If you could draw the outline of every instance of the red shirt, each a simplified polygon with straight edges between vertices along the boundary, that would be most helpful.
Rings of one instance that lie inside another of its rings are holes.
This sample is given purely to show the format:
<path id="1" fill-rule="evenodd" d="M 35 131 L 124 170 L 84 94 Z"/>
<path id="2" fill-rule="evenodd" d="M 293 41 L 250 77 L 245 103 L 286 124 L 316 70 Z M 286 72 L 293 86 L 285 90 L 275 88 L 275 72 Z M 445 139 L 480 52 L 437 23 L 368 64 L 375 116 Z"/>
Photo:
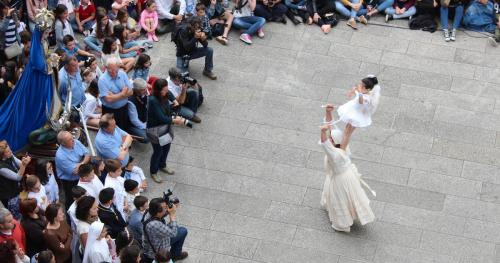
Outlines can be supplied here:
<path id="1" fill-rule="evenodd" d="M 89 4 L 85 9 L 82 4 L 79 7 L 76 11 L 79 15 L 80 22 L 81 21 L 86 19 L 96 12 L 95 6 L 91 3 L 89 3 Z"/>
<path id="2" fill-rule="evenodd" d="M 26 245 L 25 234 L 24 230 L 22 226 L 18 221 L 14 219 L 12 223 L 16 226 L 15 227 L 11 235 L 7 235 L 2 233 L 0 233 L 0 243 L 6 240 L 11 239 L 15 240 L 21 249 L 25 252 L 26 252 Z"/>

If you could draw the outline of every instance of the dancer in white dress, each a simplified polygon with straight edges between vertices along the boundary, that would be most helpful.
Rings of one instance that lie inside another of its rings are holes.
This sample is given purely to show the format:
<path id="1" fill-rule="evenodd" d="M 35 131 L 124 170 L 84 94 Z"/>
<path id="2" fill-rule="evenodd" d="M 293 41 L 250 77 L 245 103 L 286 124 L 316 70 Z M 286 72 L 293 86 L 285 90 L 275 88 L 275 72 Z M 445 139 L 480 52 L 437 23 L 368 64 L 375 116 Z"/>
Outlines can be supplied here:
<path id="1" fill-rule="evenodd" d="M 362 188 L 361 183 L 371 190 L 361 179 L 356 167 L 351 161 L 348 153 L 348 149 L 342 149 L 334 142 L 342 139 L 342 132 L 337 129 L 331 131 L 331 125 L 321 125 L 321 139 L 320 143 L 325 152 L 325 162 L 326 176 L 321 197 L 321 204 L 327 211 L 333 228 L 338 231 L 349 232 L 354 220 L 358 219 L 362 225 L 372 222 L 375 218 L 369 204 L 370 201 Z M 331 111 L 335 108 L 330 104 L 326 106 L 326 121 L 332 121 Z"/>
<path id="2" fill-rule="evenodd" d="M 371 116 L 374 114 L 378 105 L 380 96 L 380 87 L 377 78 L 370 74 L 369 76 L 361 80 L 361 82 L 351 90 L 348 94 L 352 99 L 338 108 L 337 112 L 339 116 L 339 120 L 346 123 L 344 134 L 341 144 L 344 149 L 348 143 L 355 127 L 368 127 L 372 122 Z"/>

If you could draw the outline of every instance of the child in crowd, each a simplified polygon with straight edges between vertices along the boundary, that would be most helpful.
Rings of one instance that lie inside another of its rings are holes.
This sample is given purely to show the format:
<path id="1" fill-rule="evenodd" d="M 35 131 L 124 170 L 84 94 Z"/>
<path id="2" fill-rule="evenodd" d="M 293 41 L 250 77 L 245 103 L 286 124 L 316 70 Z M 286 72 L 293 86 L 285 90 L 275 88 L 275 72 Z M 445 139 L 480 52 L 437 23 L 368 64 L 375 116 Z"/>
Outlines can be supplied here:
<path id="1" fill-rule="evenodd" d="M 132 77 L 134 79 L 140 78 L 146 81 L 148 81 L 149 76 L 149 72 L 151 64 L 151 59 L 149 55 L 143 53 L 139 55 L 136 62 L 134 67 L 134 71 Z"/>
<path id="2" fill-rule="evenodd" d="M 127 12 L 131 17 L 135 19 L 137 16 L 136 9 L 135 0 L 114 0 L 114 1 L 111 7 L 112 7 L 111 15 L 113 16 L 112 19 L 116 18 L 117 15 L 119 10 L 121 10 Z"/>
<path id="3" fill-rule="evenodd" d="M 87 195 L 91 196 L 95 198 L 98 198 L 99 193 L 104 187 L 102 183 L 97 176 L 95 176 L 93 169 L 93 165 L 89 163 L 88 163 L 80 165 L 78 171 L 78 175 L 79 173 L 80 179 L 78 185 L 85 189 L 87 193 Z"/>
<path id="4" fill-rule="evenodd" d="M 394 19 L 398 19 L 407 18 L 411 19 L 412 16 L 416 14 L 417 10 L 415 6 L 415 0 L 395 0 L 393 7 L 388 7 L 385 11 L 386 15 L 385 20 L 387 22 Z"/>
<path id="5" fill-rule="evenodd" d="M 120 48 L 118 45 L 118 41 L 113 37 L 106 37 L 103 44 L 102 51 L 101 59 L 103 65 L 106 65 L 107 58 L 114 57 L 119 61 L 121 61 L 121 68 L 122 68 L 127 72 L 131 70 L 134 64 L 135 60 L 133 57 L 124 58 L 120 58 Z"/>
<path id="6" fill-rule="evenodd" d="M 121 163 L 118 161 L 113 159 L 111 160 L 105 160 L 105 168 L 107 172 L 107 176 L 106 177 L 104 186 L 107 187 L 113 188 L 115 197 L 114 199 L 114 203 L 117 209 L 121 214 L 123 218 L 126 218 L 126 212 L 128 212 L 128 205 L 126 199 L 126 194 L 124 184 L 125 178 L 121 177 L 122 173 Z"/>
<path id="7" fill-rule="evenodd" d="M 126 179 L 124 183 L 124 187 L 126 192 L 126 196 L 127 204 L 129 208 L 129 210 L 127 213 L 127 219 L 131 213 L 134 209 L 133 200 L 134 202 L 135 197 L 139 195 L 139 190 L 140 192 L 139 184 L 135 181 L 130 179 Z"/>
<path id="8" fill-rule="evenodd" d="M 79 62 L 79 66 L 83 66 L 84 65 L 84 61 L 89 57 L 93 57 L 94 55 L 84 50 L 79 48 L 76 44 L 74 37 L 70 35 L 67 35 L 63 37 L 63 42 L 64 46 L 62 48 L 65 52 L 67 57 L 68 56 L 75 56 Z"/>
<path id="9" fill-rule="evenodd" d="M 80 2 L 80 6 L 76 9 L 75 13 L 75 17 L 76 23 L 78 27 L 78 31 L 86 36 L 90 35 L 90 31 L 92 28 L 95 22 L 96 10 L 94 4 L 89 0 L 81 0 Z"/>
<path id="10" fill-rule="evenodd" d="M 60 5 L 65 5 L 63 6 L 67 7 L 68 15 L 68 21 L 70 21 L 72 29 L 77 31 L 78 27 L 75 20 L 75 9 L 77 6 L 75 5 L 78 5 L 78 2 L 74 3 L 76 2 L 72 0 L 57 0 L 57 4 Z"/>
<path id="11" fill-rule="evenodd" d="M 158 14 L 156 10 L 156 3 L 152 0 L 148 0 L 146 3 L 146 8 L 142 11 L 140 19 L 140 24 L 143 30 L 146 31 L 147 36 L 150 41 L 153 41 L 158 42 L 159 40 L 157 36 L 156 35 L 156 29 L 158 25 Z"/>
<path id="12" fill-rule="evenodd" d="M 135 165 L 135 160 L 133 157 L 129 157 L 129 160 L 127 165 L 125 168 L 125 176 L 124 174 L 125 179 L 130 179 L 135 181 L 138 183 L 141 194 L 144 190 L 148 189 L 147 188 L 147 182 L 143 171 L 139 166 Z"/>
<path id="13" fill-rule="evenodd" d="M 83 115 L 87 125 L 94 127 L 98 127 L 99 122 L 102 114 L 101 106 L 101 102 L 98 98 L 99 94 L 98 83 L 97 79 L 93 79 L 90 83 L 85 94 L 86 100 L 82 103 Z"/>
<path id="14" fill-rule="evenodd" d="M 204 4 L 202 3 L 198 3 L 195 8 L 196 12 L 196 14 L 200 19 L 202 22 L 202 26 L 201 30 L 205 33 L 205 35 L 211 39 L 211 28 L 208 16 L 206 14 L 206 8 Z"/>
<path id="15" fill-rule="evenodd" d="M 48 198 L 46 194 L 45 187 L 41 184 L 40 180 L 37 176 L 33 175 L 27 175 L 25 181 L 25 190 L 27 193 L 27 197 L 36 199 L 39 207 L 42 211 L 45 211 L 46 207 L 49 205 Z"/>
<path id="16" fill-rule="evenodd" d="M 97 79 L 104 73 L 98 65 L 97 60 L 95 57 L 96 56 L 93 56 L 86 59 L 84 63 L 84 67 L 89 69 L 92 72 L 93 76 Z"/>
<path id="17" fill-rule="evenodd" d="M 110 187 L 103 189 L 99 194 L 98 214 L 100 221 L 106 225 L 109 234 L 112 238 L 116 238 L 119 233 L 124 230 L 127 225 L 126 221 L 113 202 L 116 198 L 114 189 Z"/>
<path id="18" fill-rule="evenodd" d="M 89 49 L 100 54 L 105 37 L 109 37 L 112 36 L 112 24 L 109 19 L 107 15 L 107 11 L 103 8 L 98 7 L 96 11 L 96 23 L 93 25 L 91 34 L 83 40 L 84 42 Z"/>
<path id="19" fill-rule="evenodd" d="M 144 52 L 145 50 L 144 48 L 138 45 L 134 45 L 133 41 L 128 41 L 128 33 L 124 26 L 123 27 L 120 23 L 119 25 L 115 25 L 113 29 L 120 55 L 120 58 L 134 58 L 140 53 Z"/>
<path id="20" fill-rule="evenodd" d="M 94 74 L 93 73 L 89 68 L 86 68 L 81 72 L 82 76 L 83 84 L 85 88 L 85 90 L 87 90 L 91 82 L 96 79 Z"/>
<path id="21" fill-rule="evenodd" d="M 48 203 L 57 203 L 59 200 L 59 189 L 55 178 L 53 166 L 53 162 L 49 161 L 41 160 L 37 162 L 36 170 L 35 168 L 36 173 L 39 177 L 40 179 L 40 174 L 44 174 L 47 177 L 45 182 L 44 187 L 46 191 L 46 195 L 48 199 Z"/>
<path id="22" fill-rule="evenodd" d="M 58 4 L 54 13 L 56 19 L 55 26 L 56 46 L 63 49 L 64 45 L 63 40 L 64 36 L 69 35 L 73 37 L 74 39 L 74 33 L 71 25 L 69 21 L 69 16 L 68 9 L 69 8 L 64 5 L 60 4 Z"/>
<path id="23" fill-rule="evenodd" d="M 130 215 L 128 219 L 129 224 L 129 228 L 132 235 L 136 240 L 142 240 L 143 234 L 143 226 L 141 221 L 145 212 L 149 205 L 147 197 L 139 195 L 134 198 L 133 203 L 135 208 Z"/>
<path id="24" fill-rule="evenodd" d="M 113 26 L 117 25 L 121 25 L 126 29 L 127 33 L 128 40 L 136 39 L 141 36 L 140 35 L 140 27 L 134 19 L 130 18 L 127 12 L 122 10 L 119 10 L 115 20 L 113 22 Z"/>

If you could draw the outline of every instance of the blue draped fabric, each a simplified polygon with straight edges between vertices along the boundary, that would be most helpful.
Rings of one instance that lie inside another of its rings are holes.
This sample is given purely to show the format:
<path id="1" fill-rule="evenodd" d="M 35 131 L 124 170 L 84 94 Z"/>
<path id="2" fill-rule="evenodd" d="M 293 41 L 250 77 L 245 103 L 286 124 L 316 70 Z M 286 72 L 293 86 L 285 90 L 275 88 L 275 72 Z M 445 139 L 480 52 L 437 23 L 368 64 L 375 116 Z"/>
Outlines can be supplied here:
<path id="1" fill-rule="evenodd" d="M 43 126 L 47 120 L 47 109 L 50 110 L 53 95 L 52 84 L 52 76 L 46 73 L 46 64 L 44 50 L 41 41 L 42 34 L 37 27 L 33 33 L 30 54 L 30 59 L 14 89 L 0 108 L 0 140 L 6 140 L 13 151 L 21 150 L 28 142 L 28 137 L 31 132 Z"/>

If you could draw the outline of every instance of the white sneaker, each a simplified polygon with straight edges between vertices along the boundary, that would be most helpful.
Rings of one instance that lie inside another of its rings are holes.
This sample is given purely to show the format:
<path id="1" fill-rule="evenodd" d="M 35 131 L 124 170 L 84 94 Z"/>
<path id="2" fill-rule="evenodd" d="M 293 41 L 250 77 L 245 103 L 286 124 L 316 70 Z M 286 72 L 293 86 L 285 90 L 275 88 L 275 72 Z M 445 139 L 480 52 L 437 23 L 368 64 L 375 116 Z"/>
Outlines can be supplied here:
<path id="1" fill-rule="evenodd" d="M 449 42 L 450 40 L 450 33 L 448 29 L 443 29 L 444 37 L 446 42 Z"/>
<path id="2" fill-rule="evenodd" d="M 456 39 L 456 29 L 452 29 L 450 36 L 450 40 L 452 41 L 455 41 Z"/>
<path id="3" fill-rule="evenodd" d="M 497 40 L 493 37 L 489 37 L 488 39 L 488 43 L 489 42 L 491 46 L 496 47 L 498 46 L 498 44 Z"/>

